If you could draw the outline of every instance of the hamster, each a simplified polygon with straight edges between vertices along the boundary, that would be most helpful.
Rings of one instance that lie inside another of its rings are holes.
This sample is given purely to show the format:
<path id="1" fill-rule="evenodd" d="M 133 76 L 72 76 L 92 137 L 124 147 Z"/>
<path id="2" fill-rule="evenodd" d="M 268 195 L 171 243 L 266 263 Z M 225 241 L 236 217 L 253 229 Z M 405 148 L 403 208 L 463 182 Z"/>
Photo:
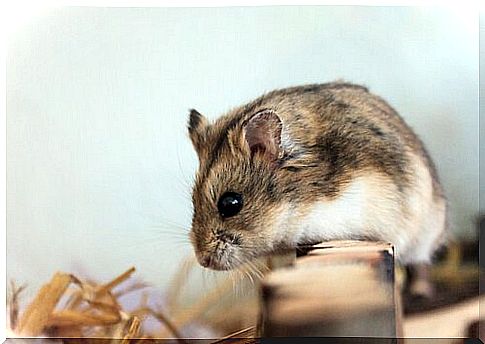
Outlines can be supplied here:
<path id="1" fill-rule="evenodd" d="M 205 267 L 217 270 L 229 270 L 256 257 L 295 247 L 299 245 L 339 239 L 378 240 L 393 243 L 397 260 L 404 264 L 428 264 L 435 250 L 444 243 L 447 218 L 447 202 L 434 165 L 422 142 L 392 107 L 365 87 L 343 82 L 333 82 L 280 89 L 268 93 L 245 105 L 238 107 L 211 123 L 196 110 L 190 110 L 188 132 L 198 157 L 199 163 L 192 194 L 193 214 L 190 238 L 199 263 Z"/>

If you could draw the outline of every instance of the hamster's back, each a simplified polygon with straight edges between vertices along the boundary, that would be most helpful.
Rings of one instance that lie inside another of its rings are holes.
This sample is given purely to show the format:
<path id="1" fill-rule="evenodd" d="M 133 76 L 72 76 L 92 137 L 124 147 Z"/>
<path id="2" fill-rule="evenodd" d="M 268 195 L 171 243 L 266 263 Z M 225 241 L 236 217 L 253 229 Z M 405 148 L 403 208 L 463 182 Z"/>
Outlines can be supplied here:
<path id="1" fill-rule="evenodd" d="M 311 151 L 333 165 L 334 173 L 341 176 L 346 168 L 351 172 L 371 166 L 377 168 L 391 176 L 401 188 L 412 182 L 408 164 L 410 155 L 419 158 L 429 172 L 433 186 L 433 195 L 438 198 L 444 198 L 444 193 L 434 164 L 421 140 L 391 106 L 379 96 L 373 94 L 364 86 L 341 82 L 307 85 L 276 90 L 266 94 L 245 106 L 243 112 L 238 109 L 237 113 L 255 112 L 267 108 L 274 109 L 286 124 L 286 128 L 294 140 L 304 147 L 303 150 Z"/>
<path id="2" fill-rule="evenodd" d="M 447 224 L 447 204 L 435 166 L 421 140 L 390 105 L 380 97 L 370 93 L 366 87 L 347 83 L 335 82 L 287 88 L 273 91 L 232 112 L 242 117 L 266 109 L 271 109 L 281 117 L 285 134 L 290 138 L 291 144 L 284 148 L 288 151 L 287 160 L 301 161 L 301 166 L 309 167 L 301 176 L 311 181 L 311 187 L 301 192 L 320 194 L 329 200 L 338 199 L 349 185 L 358 178 L 377 172 L 392 181 L 391 187 L 380 180 L 367 182 L 366 191 L 370 195 L 366 211 L 372 219 L 362 225 L 370 228 L 361 236 L 390 241 L 397 246 L 399 259 L 403 262 L 429 261 L 433 253 L 445 240 L 445 228 Z"/>

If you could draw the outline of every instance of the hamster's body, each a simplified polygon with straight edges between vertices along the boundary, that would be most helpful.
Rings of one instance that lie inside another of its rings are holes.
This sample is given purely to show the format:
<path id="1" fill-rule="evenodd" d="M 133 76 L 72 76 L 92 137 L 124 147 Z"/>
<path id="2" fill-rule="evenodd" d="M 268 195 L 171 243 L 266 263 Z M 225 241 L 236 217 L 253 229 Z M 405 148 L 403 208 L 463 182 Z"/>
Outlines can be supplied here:
<path id="1" fill-rule="evenodd" d="M 421 141 L 389 105 L 363 87 L 345 83 L 329 83 L 276 90 L 228 113 L 211 124 L 196 111 L 192 110 L 189 123 L 189 133 L 198 154 L 200 163 L 193 191 L 194 212 L 191 237 L 199 261 L 202 265 L 216 269 L 230 269 L 251 258 L 301 244 L 337 239 L 364 239 L 388 241 L 395 245 L 397 257 L 402 263 L 427 263 L 436 249 L 443 243 L 447 209 L 445 197 L 434 166 Z"/>

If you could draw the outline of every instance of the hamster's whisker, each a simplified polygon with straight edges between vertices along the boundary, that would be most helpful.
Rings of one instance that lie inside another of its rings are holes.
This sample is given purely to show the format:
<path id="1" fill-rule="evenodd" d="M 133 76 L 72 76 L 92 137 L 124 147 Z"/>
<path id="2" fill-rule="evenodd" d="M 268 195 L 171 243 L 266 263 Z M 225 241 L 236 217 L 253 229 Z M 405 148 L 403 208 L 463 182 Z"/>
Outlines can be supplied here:
<path id="1" fill-rule="evenodd" d="M 234 274 L 232 270 L 230 270 L 228 275 L 231 281 L 232 285 L 232 291 L 235 292 L 236 292 L 236 285 L 234 277 Z"/>
<path id="2" fill-rule="evenodd" d="M 236 284 L 235 285 L 235 289 L 237 292 L 237 296 L 245 295 L 244 294 L 244 289 L 245 291 L 244 284 L 240 282 L 242 282 L 247 280 L 247 276 L 244 272 L 237 269 L 236 270 L 232 270 L 232 274 L 235 276 L 235 280 Z"/>
<path id="3" fill-rule="evenodd" d="M 189 234 L 184 231 L 179 230 L 181 229 L 170 227 L 166 227 L 158 226 L 160 227 L 152 228 L 148 231 L 147 232 L 154 234 L 161 235 L 161 236 L 165 234 L 171 234 L 176 235 L 182 237 L 187 237 L 188 235 Z"/>
<path id="4" fill-rule="evenodd" d="M 251 282 L 252 285 L 255 286 L 255 283 L 253 278 L 250 272 L 246 270 L 245 269 L 245 273 L 248 277 Z"/>
<path id="5" fill-rule="evenodd" d="M 253 276 L 259 280 L 262 278 L 259 271 L 256 268 L 252 263 L 248 262 L 249 269 L 249 273 Z"/>
<path id="6" fill-rule="evenodd" d="M 254 272 L 260 281 L 264 276 L 264 274 L 258 266 L 257 263 L 257 261 L 253 261 L 249 260 L 248 263 L 252 268 Z"/>
<path id="7" fill-rule="evenodd" d="M 163 169 L 165 173 L 166 172 L 171 175 L 171 177 L 177 180 L 178 184 L 176 187 L 178 192 L 179 190 L 183 196 L 189 196 L 189 198 L 191 198 L 190 191 L 192 188 L 193 183 L 189 183 L 181 168 L 182 176 L 184 179 L 180 179 L 180 175 L 174 173 L 168 169 Z"/>
<path id="8" fill-rule="evenodd" d="M 147 239 L 145 240 L 155 240 L 160 239 L 160 240 L 168 238 L 172 240 L 175 239 L 182 242 L 189 244 L 190 242 L 188 235 L 184 233 L 175 232 L 167 231 L 159 231 L 151 234 L 153 235 L 149 236 L 145 236 L 143 237 Z"/>
<path id="9" fill-rule="evenodd" d="M 160 219 L 160 222 L 151 226 L 153 229 L 153 227 L 157 228 L 178 228 L 185 231 L 190 231 L 190 226 L 181 224 L 167 219 Z"/>
<path id="10" fill-rule="evenodd" d="M 255 286 L 255 282 L 252 274 L 250 273 L 253 271 L 253 267 L 247 262 L 243 262 L 238 258 L 234 258 L 238 264 L 240 264 L 238 269 L 237 270 L 244 274 L 246 276 L 253 286 Z"/>
<path id="11" fill-rule="evenodd" d="M 186 175 L 182 166 L 180 158 L 180 154 L 179 149 L 180 145 L 177 144 L 176 147 L 177 160 L 179 169 L 183 178 L 183 181 L 186 185 L 187 186 L 191 187 L 191 184 L 193 184 L 193 177 L 189 178 L 187 178 L 187 175 Z"/>
<path id="12" fill-rule="evenodd" d="M 126 243 L 126 248 L 134 248 L 138 249 L 141 247 L 147 248 L 148 247 L 153 247 L 153 245 L 157 245 L 158 247 L 162 248 L 166 246 L 166 238 L 161 237 L 147 237 L 131 239 L 127 245 Z M 179 247 L 186 247 L 190 245 L 190 243 L 177 238 L 170 240 L 170 244 Z"/>
<path id="13" fill-rule="evenodd" d="M 244 267 L 240 270 L 238 271 L 242 272 L 251 283 L 254 287 L 254 281 L 250 273 L 248 272 L 247 267 Z"/>
<path id="14" fill-rule="evenodd" d="M 177 233 L 179 233 L 183 232 L 183 234 L 188 234 L 189 230 L 188 228 L 180 226 L 173 225 L 169 225 L 163 226 L 165 225 L 158 225 L 160 226 L 156 227 L 155 228 L 171 231 L 177 231 Z"/>

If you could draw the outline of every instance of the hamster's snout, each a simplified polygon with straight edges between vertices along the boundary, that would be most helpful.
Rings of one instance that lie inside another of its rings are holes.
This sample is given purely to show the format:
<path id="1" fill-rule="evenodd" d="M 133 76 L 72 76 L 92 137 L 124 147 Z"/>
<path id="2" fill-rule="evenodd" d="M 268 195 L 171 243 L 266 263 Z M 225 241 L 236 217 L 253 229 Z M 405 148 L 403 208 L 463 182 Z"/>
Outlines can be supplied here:
<path id="1" fill-rule="evenodd" d="M 225 254 L 220 255 L 219 253 L 213 252 L 203 253 L 197 254 L 197 259 L 200 265 L 206 268 L 217 270 L 228 270 L 232 268 L 231 262 L 228 258 L 230 257 L 225 257 Z"/>
<path id="2" fill-rule="evenodd" d="M 216 240 L 219 240 L 232 245 L 241 245 L 241 235 L 234 233 L 227 232 L 223 230 L 219 230 L 214 232 L 214 233 Z"/>
<path id="3" fill-rule="evenodd" d="M 234 259 L 237 252 L 242 244 L 242 236 L 238 233 L 230 232 L 223 229 L 209 231 L 210 235 L 204 237 L 198 236 L 193 232 L 190 234 L 199 264 L 204 267 L 216 270 L 227 270 L 232 268 L 235 263 Z"/>

